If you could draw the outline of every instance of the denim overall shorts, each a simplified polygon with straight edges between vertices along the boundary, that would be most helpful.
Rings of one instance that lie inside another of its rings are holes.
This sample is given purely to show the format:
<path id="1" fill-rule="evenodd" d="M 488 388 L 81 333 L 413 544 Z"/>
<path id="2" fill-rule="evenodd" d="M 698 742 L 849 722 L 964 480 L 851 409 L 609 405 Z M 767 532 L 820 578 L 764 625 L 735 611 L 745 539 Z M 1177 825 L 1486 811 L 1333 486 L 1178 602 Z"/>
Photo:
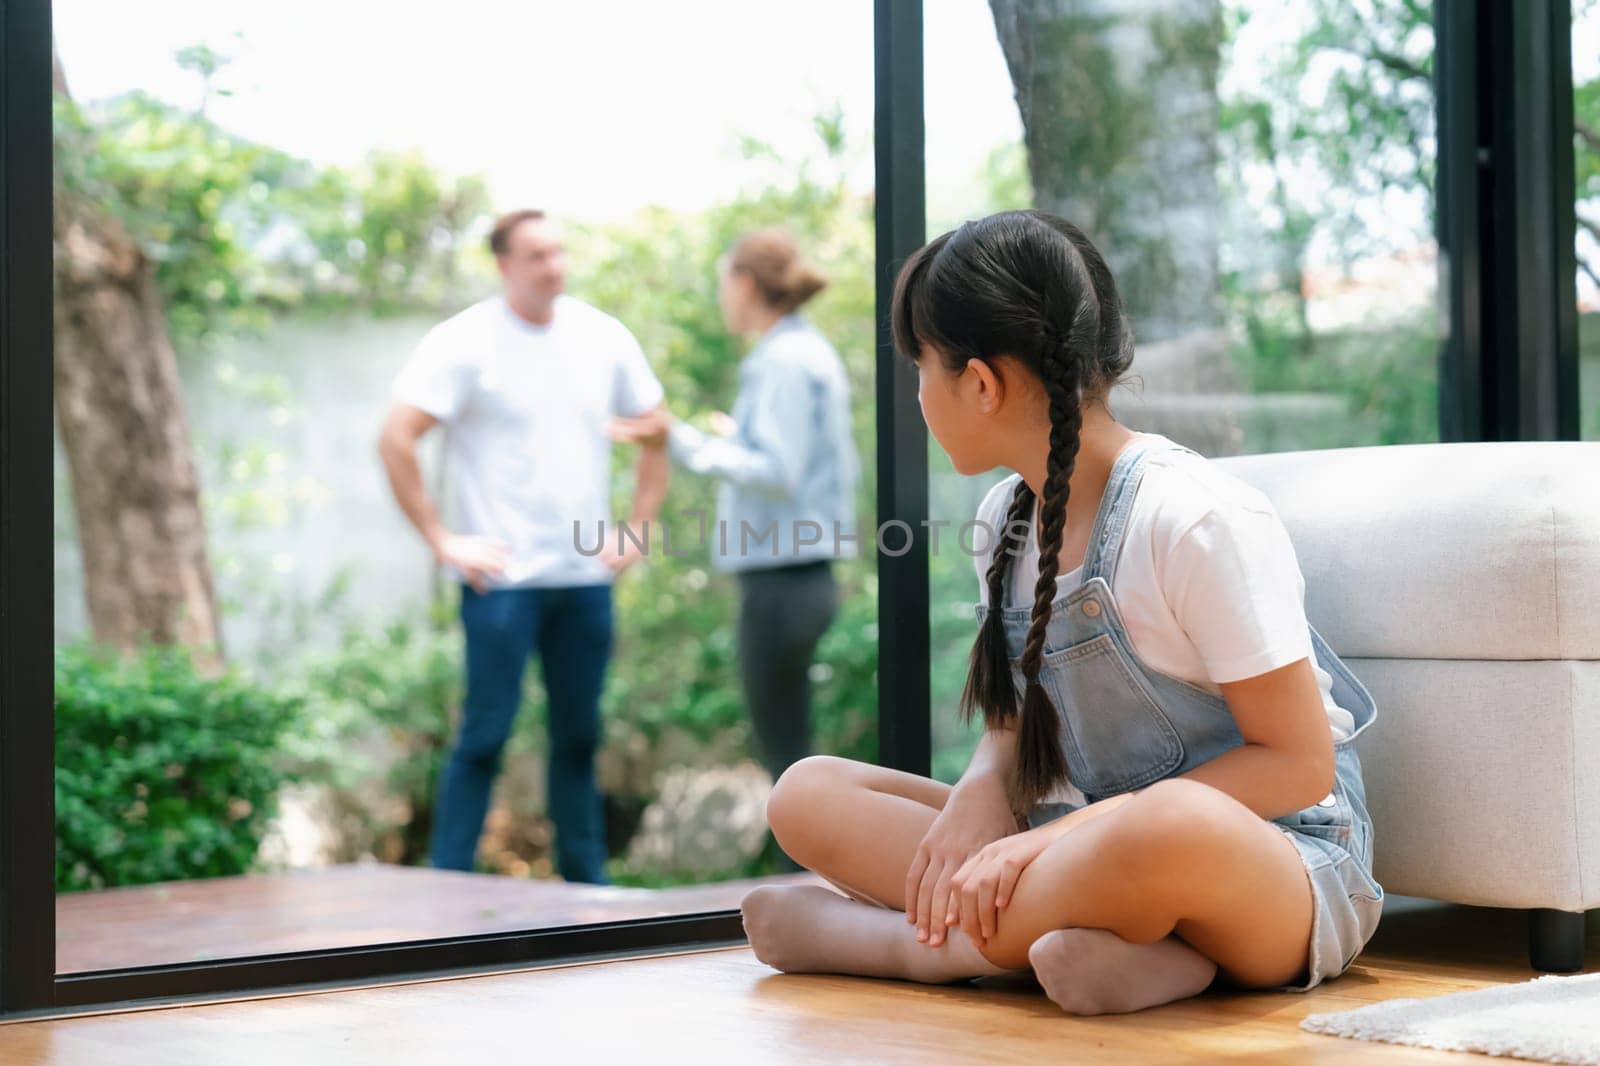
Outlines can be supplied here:
<path id="1" fill-rule="evenodd" d="M 1112 595 L 1111 583 L 1146 459 L 1153 447 L 1189 448 L 1145 435 L 1127 445 L 1114 464 L 1093 528 L 1079 586 L 1055 599 L 1046 631 L 1040 682 L 1063 718 L 1061 742 L 1070 781 L 1092 802 L 1186 772 L 1244 743 L 1223 697 L 1149 667 L 1136 655 Z M 1310 636 L 1317 663 L 1332 677 L 1332 698 L 1355 717 L 1352 737 L 1335 743 L 1336 779 L 1332 792 L 1319 803 L 1273 820 L 1297 848 L 1314 894 L 1313 924 L 1304 982 L 1281 987 L 1304 992 L 1345 970 L 1377 929 L 1384 892 L 1372 875 L 1373 835 L 1354 738 L 1376 719 L 1376 706 L 1368 691 L 1311 626 Z M 1002 608 L 1015 685 L 1024 686 L 1020 660 L 1031 618 L 1031 606 Z M 1028 812 L 1029 826 L 1038 826 L 1070 812 L 1075 805 L 1045 801 Z M 978 603 L 975 614 L 981 628 L 990 607 Z"/>

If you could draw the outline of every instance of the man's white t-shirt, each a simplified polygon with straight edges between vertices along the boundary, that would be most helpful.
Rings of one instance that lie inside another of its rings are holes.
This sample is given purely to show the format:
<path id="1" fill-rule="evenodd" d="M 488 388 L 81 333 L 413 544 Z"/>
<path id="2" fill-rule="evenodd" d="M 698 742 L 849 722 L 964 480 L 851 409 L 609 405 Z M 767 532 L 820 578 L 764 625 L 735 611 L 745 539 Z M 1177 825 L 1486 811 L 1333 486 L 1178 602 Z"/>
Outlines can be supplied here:
<path id="1" fill-rule="evenodd" d="M 1111 581 L 1111 590 L 1137 656 L 1150 668 L 1221 696 L 1220 684 L 1255 676 L 1310 657 L 1335 741 L 1348 737 L 1355 727 L 1352 714 L 1332 699 L 1332 677 L 1315 662 L 1304 607 L 1304 581 L 1287 531 L 1269 500 L 1258 490 L 1192 452 L 1180 450 L 1161 434 L 1144 434 L 1153 439 L 1125 531 L 1121 555 Z M 1040 568 L 1035 521 L 1031 521 L 1025 552 L 1010 562 L 1005 606 L 1031 606 Z M 1014 474 L 989 489 L 975 517 L 1002 539 L 1010 499 L 1020 475 Z M 986 576 L 991 552 L 975 555 L 980 603 L 988 604 Z M 1057 578 L 1059 596 L 1081 584 L 1081 566 Z M 1067 788 L 1061 795 L 1077 805 L 1086 801 L 1076 789 Z"/>
<path id="2" fill-rule="evenodd" d="M 507 571 L 494 587 L 579 585 L 611 582 L 615 574 L 593 552 L 603 520 L 609 549 L 615 551 L 616 529 L 610 506 L 611 442 L 604 429 L 608 417 L 638 415 L 660 404 L 664 392 L 635 337 L 619 320 L 565 293 L 554 302 L 552 322 L 541 327 L 518 315 L 501 294 L 481 300 L 427 331 L 398 375 L 391 391 L 395 399 L 421 409 L 444 423 L 448 500 L 446 521 L 453 532 L 498 537 L 509 547 Z"/>

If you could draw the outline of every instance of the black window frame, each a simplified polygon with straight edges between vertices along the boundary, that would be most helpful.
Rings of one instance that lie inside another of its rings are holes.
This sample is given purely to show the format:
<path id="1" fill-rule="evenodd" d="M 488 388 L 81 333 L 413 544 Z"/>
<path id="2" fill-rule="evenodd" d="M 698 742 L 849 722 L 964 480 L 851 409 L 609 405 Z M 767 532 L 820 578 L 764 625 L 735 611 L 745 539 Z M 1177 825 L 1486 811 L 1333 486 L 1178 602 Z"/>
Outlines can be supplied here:
<path id="1" fill-rule="evenodd" d="M 53 669 L 52 365 L 51 203 L 51 16 L 49 0 L 9 0 L 0 5 L 0 148 L 4 201 L 0 214 L 0 670 L 0 1016 L 15 1018 L 531 968 L 600 959 L 666 954 L 743 943 L 738 911 L 726 910 L 668 917 L 68 974 L 55 970 Z M 1438 230 L 1446 271 L 1439 297 L 1450 328 L 1440 347 L 1440 429 L 1444 441 L 1578 438 L 1570 0 L 1435 0 L 1436 84 L 1439 111 Z M 875 76 L 878 526 L 898 519 L 910 537 L 879 546 L 879 676 L 896 680 L 879 691 L 880 763 L 926 776 L 931 760 L 927 447 L 913 370 L 891 350 L 886 312 L 897 266 L 925 239 L 922 7 L 920 0 L 874 0 Z M 1514 294 L 1491 306 L 1485 293 Z"/>
<path id="2" fill-rule="evenodd" d="M 1436 224 L 1440 254 L 1442 315 L 1446 328 L 1439 363 L 1440 438 L 1448 441 L 1579 440 L 1578 321 L 1576 301 L 1575 194 L 1570 0 L 1434 0 L 1438 145 Z"/>

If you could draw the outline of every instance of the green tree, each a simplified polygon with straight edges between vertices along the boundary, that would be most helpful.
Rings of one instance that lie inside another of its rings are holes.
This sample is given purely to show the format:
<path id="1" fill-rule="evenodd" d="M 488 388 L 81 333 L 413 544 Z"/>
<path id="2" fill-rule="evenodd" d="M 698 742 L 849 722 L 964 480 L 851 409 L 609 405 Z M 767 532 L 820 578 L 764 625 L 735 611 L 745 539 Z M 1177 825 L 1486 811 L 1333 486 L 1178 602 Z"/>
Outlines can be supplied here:
<path id="1" fill-rule="evenodd" d="M 1253 391 L 1305 390 L 1343 394 L 1353 418 L 1371 420 L 1384 443 L 1434 439 L 1437 433 L 1436 348 L 1431 311 L 1380 330 L 1314 335 L 1308 315 L 1305 267 L 1314 242 L 1326 248 L 1338 265 L 1407 250 L 1431 240 L 1431 232 L 1372 225 L 1373 211 L 1392 197 L 1426 204 L 1431 219 L 1435 173 L 1435 105 L 1432 78 L 1434 48 L 1431 5 L 1417 0 L 1310 0 L 1303 27 L 1285 46 L 1263 57 L 1222 99 L 1218 121 L 1222 168 L 1230 200 L 1247 203 L 1221 283 L 1231 318 L 1243 326 L 1244 340 L 1234 355 Z M 1228 52 L 1256 20 L 1281 18 L 1282 10 L 1246 0 L 1228 0 L 1224 9 L 1225 47 Z"/>

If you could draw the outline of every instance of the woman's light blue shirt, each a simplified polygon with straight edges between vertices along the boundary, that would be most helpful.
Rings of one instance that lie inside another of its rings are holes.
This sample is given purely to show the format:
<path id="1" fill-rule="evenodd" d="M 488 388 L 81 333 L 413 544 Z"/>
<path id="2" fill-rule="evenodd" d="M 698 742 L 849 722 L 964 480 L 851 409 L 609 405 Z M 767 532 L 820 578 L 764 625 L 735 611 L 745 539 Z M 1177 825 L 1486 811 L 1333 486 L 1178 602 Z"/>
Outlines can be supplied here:
<path id="1" fill-rule="evenodd" d="M 685 469 L 719 479 L 715 520 L 703 526 L 714 570 L 733 571 L 767 568 L 821 558 L 847 558 L 859 555 L 861 530 L 857 528 L 856 492 L 862 471 L 853 438 L 848 379 L 843 363 L 831 343 L 804 318 L 793 312 L 775 323 L 744 358 L 740 368 L 738 394 L 730 414 L 738 429 L 728 438 L 708 435 L 681 421 L 675 422 L 668 438 L 669 452 Z"/>

